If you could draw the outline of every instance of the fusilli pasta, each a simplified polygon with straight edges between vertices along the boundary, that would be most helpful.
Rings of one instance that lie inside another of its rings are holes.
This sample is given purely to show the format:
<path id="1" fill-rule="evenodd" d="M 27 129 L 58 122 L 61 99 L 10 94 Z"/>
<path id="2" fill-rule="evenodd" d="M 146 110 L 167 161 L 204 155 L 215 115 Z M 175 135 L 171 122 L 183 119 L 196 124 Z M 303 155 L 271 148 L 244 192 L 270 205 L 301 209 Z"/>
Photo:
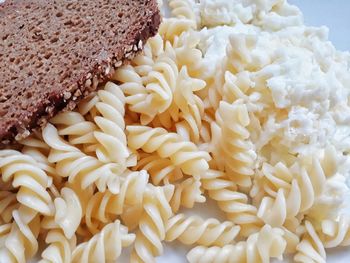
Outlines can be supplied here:
<path id="1" fill-rule="evenodd" d="M 193 216 L 187 217 L 183 214 L 178 214 L 171 218 L 170 218 L 166 225 L 166 236 L 165 240 L 170 242 L 177 239 L 183 243 L 187 245 L 198 244 L 198 245 L 209 246 L 215 245 L 216 246 L 223 246 L 232 243 L 240 231 L 240 227 L 235 225 L 231 222 L 227 221 L 223 222 L 219 222 L 217 219 L 211 218 L 205 220 L 197 216 Z"/>
<path id="2" fill-rule="evenodd" d="M 161 128 L 152 128 L 144 126 L 127 126 L 128 138 L 128 144 L 131 149 L 141 149 L 148 153 L 152 153 L 156 151 L 161 158 L 170 158 L 171 161 L 182 169 L 184 173 L 191 175 L 198 175 L 208 169 L 208 165 L 207 161 L 209 161 L 210 157 L 208 153 L 203 151 L 199 151 L 193 143 L 184 141 L 180 136 L 174 133 L 169 133 L 165 130 Z"/>
<path id="3" fill-rule="evenodd" d="M 101 232 L 95 235 L 87 242 L 82 243 L 77 246 L 74 250 L 72 256 L 72 262 L 105 262 L 117 259 L 120 255 L 123 247 L 127 247 L 133 243 L 136 235 L 128 233 L 127 228 L 121 224 L 119 220 L 116 221 L 105 226 L 101 231 Z"/>
<path id="4" fill-rule="evenodd" d="M 226 245 L 222 247 L 206 247 L 200 246 L 193 249 L 187 254 L 187 258 L 190 263 L 194 263 L 198 262 L 205 263 L 213 262 L 222 263 L 226 262 L 253 263 L 260 263 L 258 262 L 266 263 L 270 262 L 270 258 L 282 259 L 282 255 L 287 244 L 283 238 L 283 230 L 265 225 L 260 231 L 259 233 L 255 233 L 248 237 L 247 241 L 241 241 L 234 245 Z"/>

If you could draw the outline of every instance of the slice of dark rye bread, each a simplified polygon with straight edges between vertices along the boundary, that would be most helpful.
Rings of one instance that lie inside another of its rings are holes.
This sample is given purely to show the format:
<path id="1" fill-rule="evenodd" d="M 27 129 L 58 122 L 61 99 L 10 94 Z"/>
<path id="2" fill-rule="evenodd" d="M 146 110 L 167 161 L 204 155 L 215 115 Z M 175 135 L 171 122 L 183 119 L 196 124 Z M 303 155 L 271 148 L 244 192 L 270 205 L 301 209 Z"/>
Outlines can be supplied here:
<path id="1" fill-rule="evenodd" d="M 105 82 L 124 61 L 132 58 L 142 47 L 148 38 L 156 34 L 161 19 L 156 0 L 6 0 L 0 7 L 0 146 L 5 145 L 28 136 L 32 130 L 44 126 L 48 119 L 61 110 L 72 110 L 79 101 L 97 88 L 98 84 Z"/>

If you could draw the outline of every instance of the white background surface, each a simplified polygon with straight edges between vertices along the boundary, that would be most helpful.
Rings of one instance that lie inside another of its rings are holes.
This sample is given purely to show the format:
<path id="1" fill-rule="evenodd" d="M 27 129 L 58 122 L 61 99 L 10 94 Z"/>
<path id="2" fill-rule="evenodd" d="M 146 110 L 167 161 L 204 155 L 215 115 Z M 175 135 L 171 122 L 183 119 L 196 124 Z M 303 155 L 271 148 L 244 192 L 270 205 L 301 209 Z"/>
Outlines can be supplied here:
<path id="1" fill-rule="evenodd" d="M 306 25 L 319 26 L 326 25 L 330 30 L 329 37 L 337 49 L 345 51 L 350 50 L 350 0 L 289 0 L 289 2 L 298 6 L 302 11 L 304 15 L 304 20 Z M 164 241 L 164 253 L 161 257 L 157 258 L 157 263 L 179 263 L 186 262 L 186 255 L 190 248 L 175 242 L 168 244 Z M 194 210 L 185 212 L 201 215 L 204 218 L 215 217 L 221 220 L 225 220 L 224 215 L 216 207 L 216 203 L 208 199 L 206 203 L 197 205 Z M 339 248 L 327 251 L 327 263 L 350 263 L 350 248 L 346 248 Z M 285 258 L 284 262 L 293 262 L 291 259 Z M 121 262 L 126 262 L 126 257 L 121 260 Z"/>

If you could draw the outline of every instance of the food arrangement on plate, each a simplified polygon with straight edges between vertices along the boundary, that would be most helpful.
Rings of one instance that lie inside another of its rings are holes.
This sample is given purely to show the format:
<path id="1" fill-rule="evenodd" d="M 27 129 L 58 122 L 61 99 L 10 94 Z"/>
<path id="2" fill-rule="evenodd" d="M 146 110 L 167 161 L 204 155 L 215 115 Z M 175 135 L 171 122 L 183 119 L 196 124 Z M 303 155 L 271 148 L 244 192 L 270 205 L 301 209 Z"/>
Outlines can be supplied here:
<path id="1" fill-rule="evenodd" d="M 81 1 L 7 0 L 0 4 L 0 109 L 0 213 L 0 262 L 26 262 L 38 257 L 43 262 L 117 262 L 124 248 L 131 247 L 130 262 L 154 262 L 163 252 L 164 243 L 176 240 L 192 248 L 186 256 L 189 262 L 268 262 L 291 255 L 295 262 L 326 262 L 327 256 L 325 249 L 350 245 L 350 215 L 346 208 L 345 197 L 350 191 L 346 183 L 350 170 L 350 53 L 336 50 L 328 38 L 327 27 L 305 27 L 300 9 L 284 0 L 173 0 L 165 1 L 145 0 Z M 225 220 L 182 213 L 209 199 L 214 200 L 226 216 Z M 164 4 L 169 5 L 170 16 L 162 14 Z"/>

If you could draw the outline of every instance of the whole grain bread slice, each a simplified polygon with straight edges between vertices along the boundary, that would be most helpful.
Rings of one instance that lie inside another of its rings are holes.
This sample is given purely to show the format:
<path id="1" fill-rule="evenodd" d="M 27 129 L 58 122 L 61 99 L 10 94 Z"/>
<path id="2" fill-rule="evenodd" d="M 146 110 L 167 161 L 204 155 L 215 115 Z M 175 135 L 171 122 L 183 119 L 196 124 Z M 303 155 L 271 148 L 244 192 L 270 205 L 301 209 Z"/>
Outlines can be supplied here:
<path id="1" fill-rule="evenodd" d="M 0 144 L 4 145 L 28 136 L 32 130 L 44 125 L 51 116 L 64 109 L 73 109 L 80 100 L 96 89 L 99 83 L 105 82 L 126 59 L 130 59 L 140 50 L 147 39 L 156 33 L 161 19 L 156 0 L 19 0 L 6 0 L 0 7 Z"/>

